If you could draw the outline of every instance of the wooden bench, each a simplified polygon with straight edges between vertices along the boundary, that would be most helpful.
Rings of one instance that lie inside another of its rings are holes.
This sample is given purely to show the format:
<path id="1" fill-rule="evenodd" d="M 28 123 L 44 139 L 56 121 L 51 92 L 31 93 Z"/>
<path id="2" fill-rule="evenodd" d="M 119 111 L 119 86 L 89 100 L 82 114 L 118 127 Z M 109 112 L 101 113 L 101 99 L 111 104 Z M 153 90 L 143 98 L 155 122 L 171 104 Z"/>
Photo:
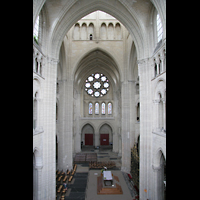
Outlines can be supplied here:
<path id="1" fill-rule="evenodd" d="M 60 185 L 58 191 L 57 189 L 57 193 L 60 193 L 61 189 L 62 189 L 63 185 Z"/>
<path id="2" fill-rule="evenodd" d="M 65 176 L 63 180 L 64 183 L 66 181 L 68 176 Z"/>
<path id="3" fill-rule="evenodd" d="M 75 172 L 76 171 L 72 171 L 71 176 L 73 176 Z"/>
<path id="4" fill-rule="evenodd" d="M 62 190 L 62 194 L 65 194 L 67 190 L 67 188 L 65 188 Z"/>
<path id="5" fill-rule="evenodd" d="M 71 174 L 70 173 L 69 169 L 67 172 L 67 175 Z"/>
<path id="6" fill-rule="evenodd" d="M 77 165 L 76 163 L 74 166 L 74 171 L 76 171 Z"/>
<path id="7" fill-rule="evenodd" d="M 64 200 L 64 195 L 62 195 L 60 199 L 60 200 Z"/>
<path id="8" fill-rule="evenodd" d="M 62 174 L 58 179 L 57 181 L 59 182 L 60 180 L 61 182 Z"/>
<path id="9" fill-rule="evenodd" d="M 61 175 L 65 176 L 65 172 L 62 172 Z"/>
<path id="10" fill-rule="evenodd" d="M 70 182 L 71 182 L 73 178 L 73 176 L 70 176 L 69 180 L 67 181 Z"/>

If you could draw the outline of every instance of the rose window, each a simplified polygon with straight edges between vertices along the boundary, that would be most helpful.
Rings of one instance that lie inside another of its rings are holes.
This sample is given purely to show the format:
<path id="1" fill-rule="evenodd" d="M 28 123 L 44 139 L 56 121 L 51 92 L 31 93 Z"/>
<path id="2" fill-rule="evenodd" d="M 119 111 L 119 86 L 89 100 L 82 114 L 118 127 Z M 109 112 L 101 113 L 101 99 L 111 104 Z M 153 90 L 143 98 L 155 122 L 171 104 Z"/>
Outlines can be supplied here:
<path id="1" fill-rule="evenodd" d="M 86 79 L 85 84 L 85 90 L 87 93 L 89 95 L 93 97 L 101 97 L 105 95 L 106 95 L 109 90 L 109 81 L 105 75 L 104 74 L 96 73 L 91 75 Z"/>

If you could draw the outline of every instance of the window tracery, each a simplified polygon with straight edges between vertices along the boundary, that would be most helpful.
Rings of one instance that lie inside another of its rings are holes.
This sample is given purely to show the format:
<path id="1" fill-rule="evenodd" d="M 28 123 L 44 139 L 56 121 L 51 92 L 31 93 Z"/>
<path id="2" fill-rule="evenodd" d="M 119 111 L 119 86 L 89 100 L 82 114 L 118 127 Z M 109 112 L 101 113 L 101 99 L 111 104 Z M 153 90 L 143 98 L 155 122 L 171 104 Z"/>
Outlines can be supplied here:
<path id="1" fill-rule="evenodd" d="M 110 86 L 108 78 L 103 74 L 101 73 L 96 73 L 91 75 L 86 79 L 85 84 L 85 90 L 87 94 L 93 97 L 97 97 L 95 98 L 101 97 L 107 94 L 109 90 L 109 86 Z"/>

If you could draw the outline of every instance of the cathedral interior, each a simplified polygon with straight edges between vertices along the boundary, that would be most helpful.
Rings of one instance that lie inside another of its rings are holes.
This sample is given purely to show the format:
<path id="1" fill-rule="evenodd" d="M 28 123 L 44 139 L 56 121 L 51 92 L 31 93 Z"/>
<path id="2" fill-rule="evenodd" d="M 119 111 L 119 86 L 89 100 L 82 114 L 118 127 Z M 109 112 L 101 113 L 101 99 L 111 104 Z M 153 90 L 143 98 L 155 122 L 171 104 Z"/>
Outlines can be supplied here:
<path id="1" fill-rule="evenodd" d="M 77 199 L 72 192 L 78 187 L 84 189 L 84 199 L 99 198 L 97 193 L 101 177 L 96 179 L 96 174 L 100 173 L 100 169 L 105 166 L 111 169 L 115 185 L 122 188 L 123 194 L 119 193 L 115 199 L 121 198 L 162 200 L 166 199 L 166 0 L 160 0 L 68 0 L 33 0 L 33 196 L 33 200 L 72 199 Z M 66 182 L 70 190 L 62 194 L 60 190 Z M 133 195 L 128 189 L 130 182 L 135 190 Z M 109 200 L 109 194 L 103 197 Z M 120 196 L 126 194 L 131 197 Z M 63 173 L 62 179 L 58 177 Z"/>

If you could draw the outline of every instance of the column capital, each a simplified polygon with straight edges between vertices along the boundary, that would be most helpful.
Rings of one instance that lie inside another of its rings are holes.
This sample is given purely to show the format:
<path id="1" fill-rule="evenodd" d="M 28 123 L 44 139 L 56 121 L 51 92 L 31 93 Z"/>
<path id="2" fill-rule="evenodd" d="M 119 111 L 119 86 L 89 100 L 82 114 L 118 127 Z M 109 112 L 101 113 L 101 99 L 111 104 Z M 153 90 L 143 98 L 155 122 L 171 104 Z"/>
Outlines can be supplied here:
<path id="1" fill-rule="evenodd" d="M 145 58 L 143 59 L 137 60 L 137 64 L 140 65 L 145 64 L 149 59 L 150 58 Z"/>
<path id="2" fill-rule="evenodd" d="M 164 99 L 162 99 L 163 104 L 167 103 L 166 102 L 166 100 Z"/>

